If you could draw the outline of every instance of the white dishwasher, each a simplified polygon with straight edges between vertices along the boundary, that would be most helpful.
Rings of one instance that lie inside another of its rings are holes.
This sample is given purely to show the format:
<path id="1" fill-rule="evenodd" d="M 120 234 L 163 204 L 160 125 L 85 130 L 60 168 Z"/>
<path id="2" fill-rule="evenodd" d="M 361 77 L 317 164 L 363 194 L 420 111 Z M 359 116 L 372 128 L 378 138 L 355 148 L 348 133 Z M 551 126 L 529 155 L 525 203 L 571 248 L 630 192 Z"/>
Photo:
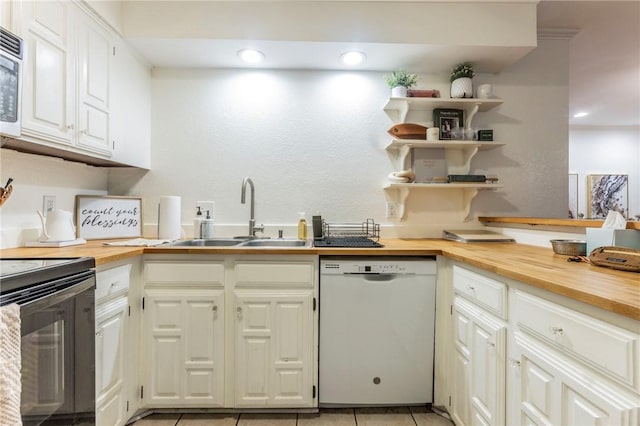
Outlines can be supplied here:
<path id="1" fill-rule="evenodd" d="M 433 258 L 415 257 L 322 257 L 320 263 L 319 406 L 363 406 L 424 404 L 433 402 L 433 373 L 436 273 L 436 263 Z"/>

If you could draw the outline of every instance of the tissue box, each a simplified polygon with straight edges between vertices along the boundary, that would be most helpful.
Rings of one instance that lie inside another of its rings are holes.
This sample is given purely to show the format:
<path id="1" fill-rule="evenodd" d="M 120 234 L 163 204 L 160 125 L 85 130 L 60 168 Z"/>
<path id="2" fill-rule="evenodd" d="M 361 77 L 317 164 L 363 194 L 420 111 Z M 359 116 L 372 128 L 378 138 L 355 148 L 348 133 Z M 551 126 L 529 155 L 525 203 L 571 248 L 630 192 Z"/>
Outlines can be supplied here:
<path id="1" fill-rule="evenodd" d="M 587 255 L 589 255 L 593 249 L 603 246 L 617 246 L 640 249 L 640 230 L 628 229 L 618 229 L 586 228 L 587 244 Z"/>

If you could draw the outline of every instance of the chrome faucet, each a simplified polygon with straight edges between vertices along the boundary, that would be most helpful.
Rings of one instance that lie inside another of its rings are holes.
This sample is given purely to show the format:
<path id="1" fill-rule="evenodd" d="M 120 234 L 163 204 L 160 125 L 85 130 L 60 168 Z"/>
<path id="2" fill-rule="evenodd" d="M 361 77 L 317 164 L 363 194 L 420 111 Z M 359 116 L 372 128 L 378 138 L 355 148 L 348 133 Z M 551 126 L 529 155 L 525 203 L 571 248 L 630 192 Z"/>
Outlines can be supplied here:
<path id="1" fill-rule="evenodd" d="M 251 190 L 250 209 L 249 231 L 248 233 L 250 237 L 256 237 L 255 233 L 259 231 L 260 232 L 264 232 L 264 226 L 255 226 L 255 206 L 255 191 L 253 181 L 249 177 L 245 177 L 242 184 L 241 197 L 241 203 L 244 204 L 246 203 L 246 192 L 247 182 L 249 185 Z"/>

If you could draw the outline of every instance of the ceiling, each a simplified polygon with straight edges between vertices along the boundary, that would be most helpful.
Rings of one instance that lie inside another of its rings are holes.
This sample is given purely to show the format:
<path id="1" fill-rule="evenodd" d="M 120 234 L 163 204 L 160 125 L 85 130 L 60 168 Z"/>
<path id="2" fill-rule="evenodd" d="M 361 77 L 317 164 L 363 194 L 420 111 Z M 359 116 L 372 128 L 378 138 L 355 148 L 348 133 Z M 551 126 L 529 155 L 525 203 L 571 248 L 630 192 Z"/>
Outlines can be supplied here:
<path id="1" fill-rule="evenodd" d="M 475 63 L 479 72 L 496 72 L 519 60 L 534 47 L 525 42 L 514 46 L 457 46 L 453 49 L 441 43 L 407 42 L 413 35 L 387 43 L 370 35 L 371 42 L 343 42 L 348 37 L 328 35 L 323 38 L 288 38 L 293 26 L 287 25 L 296 14 L 290 10 L 299 7 L 298 13 L 312 11 L 313 2 L 287 2 L 290 15 L 273 17 L 257 15 L 247 29 L 272 24 L 271 32 L 281 31 L 284 35 L 267 40 L 218 36 L 205 37 L 173 34 L 166 37 L 144 34 L 137 25 L 127 29 L 127 39 L 156 67 L 205 67 L 224 68 L 257 66 L 241 64 L 236 55 L 237 50 L 248 47 L 256 48 L 268 53 L 267 61 L 257 67 L 299 69 L 345 69 L 350 68 L 338 62 L 339 53 L 352 49 L 366 51 L 368 60 L 357 69 L 383 71 L 401 67 L 423 73 L 448 71 L 462 57 Z M 542 0 L 537 6 L 537 30 L 572 30 L 573 36 L 570 40 L 569 110 L 571 115 L 581 111 L 589 112 L 588 116 L 581 118 L 570 118 L 570 124 L 577 126 L 640 126 L 640 1 L 568 1 Z M 315 29 L 312 21 L 294 25 L 307 30 L 311 35 Z M 410 26 L 405 26 L 379 33 L 392 37 Z M 322 9 L 341 7 L 349 3 L 329 2 L 323 4 Z M 375 8 L 385 4 L 392 5 L 395 0 L 375 2 Z M 337 25 L 333 33 L 346 32 L 345 25 Z M 439 24 L 431 21 L 420 34 Z M 453 1 L 446 7 L 454 8 L 461 2 Z M 190 21 L 198 17 L 193 16 L 181 18 Z M 410 3 L 420 8 L 421 1 Z M 374 10 L 371 2 L 366 10 Z M 168 3 L 155 3 L 164 7 Z M 218 29 L 225 24 L 216 23 Z"/>
<path id="2" fill-rule="evenodd" d="M 578 32 L 570 39 L 569 108 L 571 116 L 579 111 L 589 112 L 588 116 L 581 118 L 570 118 L 570 126 L 640 126 L 640 2 L 636 0 L 626 1 L 566 1 L 544 0 L 538 6 L 538 28 L 555 28 L 574 29 Z"/>

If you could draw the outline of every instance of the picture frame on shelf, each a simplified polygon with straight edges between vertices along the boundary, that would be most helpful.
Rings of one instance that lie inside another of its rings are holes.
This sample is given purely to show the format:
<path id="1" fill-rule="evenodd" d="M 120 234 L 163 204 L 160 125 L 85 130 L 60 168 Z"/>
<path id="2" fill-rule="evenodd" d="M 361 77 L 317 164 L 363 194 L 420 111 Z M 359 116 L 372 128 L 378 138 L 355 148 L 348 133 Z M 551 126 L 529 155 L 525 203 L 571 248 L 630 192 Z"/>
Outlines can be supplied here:
<path id="1" fill-rule="evenodd" d="M 568 217 L 571 219 L 577 219 L 579 214 L 578 210 L 579 206 L 578 183 L 578 173 L 568 173 Z"/>
<path id="2" fill-rule="evenodd" d="M 437 108 L 433 110 L 433 117 L 434 125 L 438 127 L 440 131 L 439 140 L 453 140 L 454 138 L 452 134 L 453 129 L 464 127 L 464 111 L 460 109 L 442 108 Z"/>
<path id="3" fill-rule="evenodd" d="M 75 202 L 76 224 L 76 235 L 87 240 L 96 239 L 108 239 L 142 237 L 142 197 L 115 196 L 77 195 Z"/>
<path id="4" fill-rule="evenodd" d="M 628 200 L 628 175 L 616 174 L 591 174 L 587 176 L 587 218 L 594 219 L 604 219 L 610 210 L 618 211 L 621 215 L 627 218 L 629 213 Z"/>

